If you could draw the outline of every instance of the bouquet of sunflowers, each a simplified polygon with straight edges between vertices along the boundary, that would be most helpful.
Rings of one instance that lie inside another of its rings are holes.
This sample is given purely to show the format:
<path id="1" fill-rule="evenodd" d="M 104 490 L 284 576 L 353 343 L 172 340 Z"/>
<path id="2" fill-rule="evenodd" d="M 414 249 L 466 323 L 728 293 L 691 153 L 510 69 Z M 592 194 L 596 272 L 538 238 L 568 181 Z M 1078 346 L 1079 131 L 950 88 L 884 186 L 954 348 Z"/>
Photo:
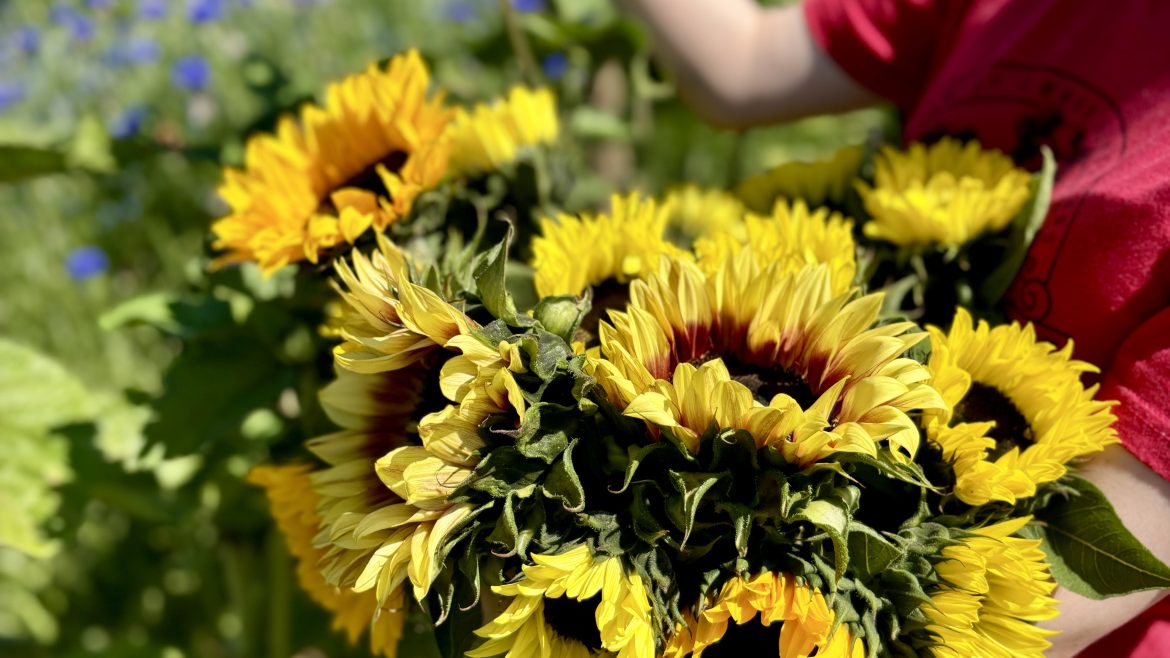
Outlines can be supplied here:
<path id="1" fill-rule="evenodd" d="M 1037 338 L 1031 326 L 997 323 L 996 306 L 1044 216 L 1054 171 L 1022 172 L 1004 155 L 947 138 L 931 146 L 849 148 L 822 162 L 786 164 L 725 191 L 682 186 L 658 198 L 630 192 L 595 214 L 562 213 L 574 151 L 560 134 L 556 102 L 549 90 L 518 87 L 492 104 L 453 109 L 432 89 L 425 64 L 413 51 L 330 86 L 323 100 L 248 143 L 244 167 L 226 171 L 221 195 L 232 211 L 213 225 L 220 266 L 251 260 L 266 272 L 296 267 L 296 286 L 329 280 L 334 292 L 317 297 L 336 375 L 318 394 L 335 431 L 309 440 L 306 451 L 251 470 L 248 480 L 264 488 L 303 587 L 353 641 L 367 631 L 372 652 L 394 657 L 408 614 L 426 613 L 444 655 L 482 658 L 750 656 L 1040 656 L 1051 633 L 1038 624 L 1058 615 L 1055 585 L 1100 598 L 1170 584 L 1170 573 L 1125 530 L 1100 492 L 1075 473 L 1078 465 L 1116 441 L 1111 406 L 1081 381 L 1092 366 Z"/>

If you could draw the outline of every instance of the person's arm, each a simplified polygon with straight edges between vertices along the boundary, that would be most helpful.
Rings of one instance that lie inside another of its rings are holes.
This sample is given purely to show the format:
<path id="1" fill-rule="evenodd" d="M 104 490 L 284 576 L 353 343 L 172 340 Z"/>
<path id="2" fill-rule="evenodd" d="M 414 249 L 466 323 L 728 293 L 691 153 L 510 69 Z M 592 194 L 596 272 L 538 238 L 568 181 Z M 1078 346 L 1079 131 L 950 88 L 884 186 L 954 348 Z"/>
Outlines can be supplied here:
<path id="1" fill-rule="evenodd" d="M 846 75 L 814 40 L 800 4 L 764 9 L 753 0 L 622 0 L 623 5 L 643 19 L 650 31 L 657 52 L 677 78 L 680 92 L 704 119 L 722 126 L 741 127 L 863 107 L 881 99 Z"/>
<path id="2" fill-rule="evenodd" d="M 1127 528 L 1161 560 L 1170 563 L 1170 525 L 1165 522 L 1170 505 L 1170 483 L 1151 470 L 1122 447 L 1113 446 L 1089 462 L 1082 473 L 1100 488 L 1112 503 Z M 1060 601 L 1060 615 L 1043 626 L 1060 631 L 1052 640 L 1054 646 L 1045 654 L 1050 658 L 1071 658 L 1138 615 L 1166 595 L 1166 591 L 1150 591 L 1099 601 L 1085 598 L 1061 588 L 1055 595 Z"/>
<path id="3" fill-rule="evenodd" d="M 1084 472 L 1109 498 L 1127 528 L 1163 562 L 1170 563 L 1170 416 L 1170 307 L 1145 320 L 1123 343 L 1105 376 L 1098 398 L 1120 400 L 1114 411 L 1118 419 L 1115 426 L 1125 447 L 1115 446 L 1089 462 Z M 1062 602 L 1060 616 L 1045 625 L 1061 631 L 1048 655 L 1052 658 L 1069 658 L 1125 623 L 1165 596 L 1166 592 L 1147 592 L 1099 601 L 1090 600 L 1060 589 L 1056 595 Z"/>

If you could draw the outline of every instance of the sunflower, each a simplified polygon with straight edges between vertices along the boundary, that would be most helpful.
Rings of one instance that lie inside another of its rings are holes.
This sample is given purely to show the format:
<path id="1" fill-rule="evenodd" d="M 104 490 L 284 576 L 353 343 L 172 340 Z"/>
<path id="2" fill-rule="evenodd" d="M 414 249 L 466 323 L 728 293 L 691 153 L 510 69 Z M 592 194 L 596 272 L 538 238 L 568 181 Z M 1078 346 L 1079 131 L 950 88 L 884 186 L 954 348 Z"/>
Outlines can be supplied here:
<path id="1" fill-rule="evenodd" d="M 774 446 L 790 461 L 804 465 L 839 451 L 875 453 L 879 442 L 885 442 L 905 458 L 915 455 L 920 434 L 907 414 L 918 409 L 939 409 L 944 403 L 928 382 L 930 374 L 922 364 L 901 355 L 927 335 L 909 332 L 914 323 L 903 322 L 874 327 L 882 301 L 880 293 L 854 299 L 852 291 L 834 296 L 829 267 L 817 264 L 792 273 L 776 262 L 760 269 L 750 248 L 745 248 L 708 277 L 687 260 L 664 258 L 658 273 L 631 284 L 631 302 L 625 312 L 610 312 L 611 323 L 600 324 L 601 357 L 586 361 L 610 400 L 628 415 L 644 420 L 654 429 L 666 431 L 694 452 L 709 429 L 747 429 L 760 447 Z"/>
<path id="2" fill-rule="evenodd" d="M 782 164 L 764 173 L 747 178 L 736 187 L 736 194 L 751 211 L 763 214 L 769 213 L 778 201 L 785 200 L 791 202 L 802 200 L 814 207 L 829 205 L 837 207 L 843 206 L 848 188 L 861 169 L 865 151 L 860 145 L 840 149 L 827 159 L 811 162 L 791 162 Z"/>
<path id="3" fill-rule="evenodd" d="M 969 313 L 959 308 L 949 333 L 930 327 L 932 350 L 929 366 L 946 404 L 946 410 L 933 416 L 928 425 L 928 437 L 942 449 L 943 457 L 951 463 L 956 477 L 955 493 L 961 501 L 977 506 L 994 500 L 1014 503 L 1017 499 L 1034 495 L 1038 485 L 1056 480 L 1065 475 L 1069 461 L 1098 453 L 1118 439 L 1113 426 L 1112 403 L 1093 399 L 1098 386 L 1086 388 L 1081 381 L 1082 373 L 1098 371 L 1091 364 L 1071 359 L 1072 341 L 1059 351 L 1050 343 L 1038 341 L 1032 326 L 1014 323 L 991 328 L 984 320 L 975 325 Z"/>
<path id="4" fill-rule="evenodd" d="M 712 231 L 697 240 L 694 247 L 700 267 L 708 274 L 714 273 L 728 257 L 737 253 L 746 245 L 751 245 L 753 253 L 764 262 L 773 261 L 781 262 L 788 271 L 796 271 L 807 265 L 826 262 L 831 271 L 831 285 L 835 294 L 841 294 L 851 288 L 856 272 L 856 249 L 852 235 L 852 222 L 824 207 L 811 211 L 804 201 L 787 202 L 778 201 L 768 216 L 749 214 L 739 226 L 729 231 Z"/>
<path id="5" fill-rule="evenodd" d="M 1057 617 L 1057 600 L 1051 596 L 1056 586 L 1050 576 L 1044 552 L 1040 548 L 1041 541 L 1013 537 L 1032 517 L 1022 517 L 984 528 L 960 543 L 944 548 L 937 569 L 942 584 L 922 610 L 930 622 L 927 628 L 937 643 L 930 651 L 937 658 L 965 658 L 972 656 L 991 658 L 1040 658 L 1051 644 L 1048 640 L 1055 632 L 1039 628 L 1034 624 Z"/>
<path id="6" fill-rule="evenodd" d="M 678 245 L 689 246 L 702 237 L 714 234 L 727 235 L 730 239 L 745 240 L 747 236 L 744 221 L 746 210 L 740 200 L 719 189 L 705 189 L 689 184 L 671 190 L 663 197 L 664 204 L 670 208 L 667 232 Z"/>
<path id="7" fill-rule="evenodd" d="M 470 111 L 459 108 L 448 130 L 451 147 L 450 167 L 454 175 L 474 175 L 497 169 L 518 159 L 524 149 L 541 144 L 551 144 L 558 138 L 559 126 L 556 109 L 556 99 L 552 91 L 546 88 L 534 90 L 519 86 L 512 88 L 506 98 L 499 99 L 490 105 L 478 104 Z"/>
<path id="8" fill-rule="evenodd" d="M 246 144 L 244 169 L 227 168 L 219 192 L 231 211 L 212 226 L 215 248 L 226 251 L 217 264 L 255 260 L 266 273 L 303 259 L 316 263 L 322 253 L 344 242 L 351 243 L 372 226 L 377 232 L 408 215 L 417 196 L 438 183 L 447 170 L 448 146 L 443 136 L 451 115 L 439 96 L 428 98 L 429 73 L 419 54 L 413 50 L 392 59 L 384 70 L 374 65 L 327 87 L 323 105 L 306 105 L 296 118 L 284 116 L 273 133 L 254 137 Z"/>
<path id="9" fill-rule="evenodd" d="M 332 627 L 336 631 L 343 631 L 351 644 L 355 643 L 365 629 L 370 629 L 370 648 L 373 653 L 390 658 L 396 656 L 398 643 L 402 636 L 404 617 L 401 597 L 389 599 L 380 608 L 372 592 L 358 593 L 327 584 L 316 564 L 324 555 L 324 551 L 314 546 L 314 538 L 322 524 L 316 510 L 318 497 L 312 488 L 308 474 L 310 465 L 257 466 L 248 475 L 248 481 L 265 489 L 273 516 L 297 564 L 296 571 L 300 585 L 313 601 L 334 615 Z"/>
<path id="10" fill-rule="evenodd" d="M 472 514 L 470 505 L 449 503 L 447 496 L 471 473 L 483 444 L 477 427 L 489 417 L 501 414 L 523 415 L 525 402 L 511 373 L 524 371 L 517 348 L 505 342 L 493 347 L 474 334 L 477 324 L 434 292 L 411 282 L 403 253 L 379 235 L 380 250 L 370 260 L 355 251 L 351 263 L 338 262 L 342 297 L 349 307 L 342 314 L 340 333 L 346 341 L 335 349 L 338 378 L 321 392 L 322 407 L 343 430 L 311 441 L 308 447 L 330 466 L 311 475 L 325 527 L 317 542 L 328 550 L 321 564 L 328 582 L 360 591 L 373 589 L 378 602 L 398 595 L 400 586 L 409 578 L 417 598 L 424 598 L 439 570 L 442 545 Z"/>
<path id="11" fill-rule="evenodd" d="M 613 195 L 609 212 L 576 216 L 561 214 L 554 219 L 545 218 L 540 221 L 540 233 L 532 242 L 536 292 L 541 296 L 580 294 L 588 287 L 609 283 L 623 285 L 654 270 L 661 254 L 679 252 L 666 238 L 666 231 L 671 214 L 671 205 L 633 192 L 625 196 Z"/>
<path id="12" fill-rule="evenodd" d="M 525 565 L 521 581 L 492 588 L 497 594 L 513 597 L 506 610 L 475 633 L 488 641 L 466 655 L 472 658 L 488 658 L 506 653 L 511 658 L 582 658 L 613 654 L 620 658 L 655 658 L 656 649 L 648 594 L 639 576 L 626 570 L 619 558 L 596 556 L 584 545 L 563 553 L 554 555 L 532 555 L 535 565 Z"/>
<path id="13" fill-rule="evenodd" d="M 768 645 L 775 644 L 779 658 L 803 658 L 814 654 L 819 658 L 860 658 L 865 655 L 864 643 L 853 637 L 847 626 L 835 624 L 835 615 L 820 592 L 797 581 L 792 575 L 764 571 L 750 578 L 736 576 L 727 581 L 713 604 L 688 619 L 690 623 L 678 627 L 667 644 L 664 658 L 732 656 L 760 656 L 769 654 Z M 758 618 L 758 624 L 749 623 Z"/>
<path id="14" fill-rule="evenodd" d="M 906 152 L 884 147 L 875 161 L 875 180 L 873 186 L 859 182 L 857 188 L 872 219 L 863 228 L 866 236 L 906 247 L 940 244 L 948 246 L 962 245 L 986 233 L 999 232 L 1008 226 L 1031 195 L 1031 178 L 1027 172 L 1016 167 L 1006 155 L 996 150 L 983 151 L 975 141 L 964 144 L 956 139 L 946 138 L 929 147 L 916 142 Z"/>

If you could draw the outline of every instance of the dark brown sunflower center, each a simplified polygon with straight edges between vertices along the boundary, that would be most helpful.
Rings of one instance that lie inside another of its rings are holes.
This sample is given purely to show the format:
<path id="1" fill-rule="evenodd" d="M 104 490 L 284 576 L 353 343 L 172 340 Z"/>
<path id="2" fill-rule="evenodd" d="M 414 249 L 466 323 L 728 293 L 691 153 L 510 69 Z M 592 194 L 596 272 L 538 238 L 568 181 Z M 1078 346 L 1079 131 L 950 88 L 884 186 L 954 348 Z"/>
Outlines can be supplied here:
<path id="1" fill-rule="evenodd" d="M 782 624 L 777 622 L 765 627 L 757 618 L 743 624 L 729 623 L 727 629 L 722 638 L 703 652 L 704 658 L 744 658 L 774 655 L 779 651 L 779 641 Z"/>
<path id="2" fill-rule="evenodd" d="M 544 599 L 544 611 L 545 623 L 561 637 L 579 642 L 592 651 L 600 651 L 602 647 L 600 632 L 596 625 L 595 613 L 600 600 L 597 596 L 581 601 L 565 596 Z"/>
<path id="3" fill-rule="evenodd" d="M 381 159 L 372 163 L 365 168 L 336 186 L 321 199 L 318 209 L 318 213 L 336 215 L 338 210 L 333 203 L 330 195 L 334 191 L 345 188 L 355 188 L 365 190 L 380 196 L 390 196 L 378 171 L 379 165 L 394 173 L 400 171 L 407 161 L 409 154 L 403 151 L 394 150 Z"/>
<path id="4" fill-rule="evenodd" d="M 790 396 L 803 408 L 807 408 L 816 401 L 817 396 L 802 376 L 780 367 L 762 367 L 742 362 L 732 357 L 714 353 L 708 353 L 689 362 L 697 367 L 716 358 L 721 358 L 727 368 L 732 379 L 743 385 L 751 391 L 755 400 L 765 405 L 769 404 L 774 396 L 781 394 Z"/>
<path id="5" fill-rule="evenodd" d="M 583 342 L 588 345 L 596 342 L 598 326 L 601 320 L 607 318 L 609 310 L 624 310 L 629 302 L 629 285 L 612 279 L 608 279 L 604 282 L 592 288 L 593 296 L 590 310 L 582 320 L 574 338 Z"/>
<path id="6" fill-rule="evenodd" d="M 972 384 L 964 398 L 955 408 L 955 422 L 979 422 L 996 421 L 988 436 L 996 440 L 996 448 L 989 454 L 989 459 L 993 460 L 1009 451 L 1014 447 L 1025 448 L 1034 442 L 1034 435 L 1029 422 L 1023 414 L 1008 397 L 993 387 L 976 382 Z"/>

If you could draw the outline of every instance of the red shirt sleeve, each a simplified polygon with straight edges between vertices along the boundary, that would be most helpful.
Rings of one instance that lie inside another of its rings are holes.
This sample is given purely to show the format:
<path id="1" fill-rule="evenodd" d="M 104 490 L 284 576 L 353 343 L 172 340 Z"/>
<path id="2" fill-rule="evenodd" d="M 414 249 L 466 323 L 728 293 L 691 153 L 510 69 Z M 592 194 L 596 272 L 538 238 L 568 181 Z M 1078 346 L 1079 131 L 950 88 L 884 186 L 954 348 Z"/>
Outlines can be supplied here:
<path id="1" fill-rule="evenodd" d="M 814 40 L 852 78 L 864 87 L 904 108 L 912 107 L 925 88 L 940 45 L 949 40 L 955 23 L 965 12 L 968 0 L 807 0 L 804 5 L 805 17 Z"/>
<path id="2" fill-rule="evenodd" d="M 1145 322 L 1124 342 L 1106 376 L 1099 398 L 1119 400 L 1120 404 L 1115 410 L 1118 419 L 1116 426 L 1122 442 L 1128 450 L 1164 478 L 1170 479 L 1170 307 Z"/>

